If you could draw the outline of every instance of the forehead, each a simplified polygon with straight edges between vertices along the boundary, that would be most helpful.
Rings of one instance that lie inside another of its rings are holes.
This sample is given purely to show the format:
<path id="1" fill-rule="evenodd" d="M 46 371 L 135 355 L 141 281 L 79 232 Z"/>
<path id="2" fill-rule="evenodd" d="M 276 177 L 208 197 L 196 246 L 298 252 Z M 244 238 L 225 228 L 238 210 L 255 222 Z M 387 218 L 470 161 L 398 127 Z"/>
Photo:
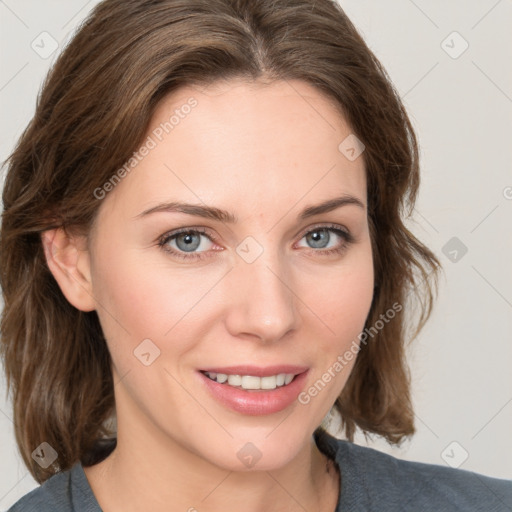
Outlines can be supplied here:
<path id="1" fill-rule="evenodd" d="M 126 175 L 110 194 L 106 202 L 131 215 L 162 201 L 179 200 L 216 205 L 237 212 L 242 218 L 257 211 L 277 212 L 345 193 L 357 195 L 366 203 L 366 182 L 363 157 L 350 161 L 339 149 L 339 144 L 351 134 L 351 129 L 332 100 L 311 85 L 298 80 L 273 82 L 268 84 L 232 80 L 215 83 L 207 87 L 195 86 L 183 87 L 164 98 L 155 111 L 141 147 L 146 149 Z"/>

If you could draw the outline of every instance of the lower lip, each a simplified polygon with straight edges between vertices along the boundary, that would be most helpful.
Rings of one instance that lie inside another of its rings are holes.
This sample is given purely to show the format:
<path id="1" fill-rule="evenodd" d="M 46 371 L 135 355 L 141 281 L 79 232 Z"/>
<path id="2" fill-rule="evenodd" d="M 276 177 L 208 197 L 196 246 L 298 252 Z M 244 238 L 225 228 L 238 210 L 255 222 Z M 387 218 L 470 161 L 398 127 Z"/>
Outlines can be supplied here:
<path id="1" fill-rule="evenodd" d="M 279 387 L 273 390 L 245 390 L 225 384 L 221 384 L 209 378 L 201 372 L 198 372 L 209 392 L 223 405 L 237 412 L 247 415 L 263 415 L 275 413 L 283 410 L 290 406 L 297 398 L 303 388 L 308 371 L 306 371 L 301 374 L 297 375 L 291 383 L 287 385 Z"/>

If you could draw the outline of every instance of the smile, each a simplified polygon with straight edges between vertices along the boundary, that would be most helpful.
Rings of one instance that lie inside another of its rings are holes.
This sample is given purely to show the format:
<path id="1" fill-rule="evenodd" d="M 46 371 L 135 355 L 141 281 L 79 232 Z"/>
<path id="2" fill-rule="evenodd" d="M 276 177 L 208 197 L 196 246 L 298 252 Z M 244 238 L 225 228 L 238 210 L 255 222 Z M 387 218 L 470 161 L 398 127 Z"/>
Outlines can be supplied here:
<path id="1" fill-rule="evenodd" d="M 209 395 L 224 407 L 245 415 L 261 415 L 272 414 L 283 410 L 295 404 L 299 393 L 304 390 L 309 371 L 308 367 L 289 365 L 277 365 L 272 367 L 260 368 L 248 365 L 200 370 L 196 374 L 200 376 L 200 381 Z"/>
<path id="2" fill-rule="evenodd" d="M 232 387 L 248 390 L 272 390 L 290 384 L 294 378 L 296 374 L 288 373 L 281 373 L 274 375 L 262 377 L 247 375 L 240 375 L 236 374 L 232 375 L 228 375 L 223 373 L 209 372 L 202 372 L 209 378 L 221 384 L 225 384 Z"/>

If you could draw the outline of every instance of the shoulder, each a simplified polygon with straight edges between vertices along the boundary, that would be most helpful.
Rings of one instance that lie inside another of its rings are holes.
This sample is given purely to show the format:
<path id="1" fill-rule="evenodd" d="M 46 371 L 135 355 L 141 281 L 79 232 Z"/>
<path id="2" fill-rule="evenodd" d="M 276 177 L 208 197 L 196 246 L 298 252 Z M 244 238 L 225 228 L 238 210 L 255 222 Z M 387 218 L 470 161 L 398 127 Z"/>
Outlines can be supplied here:
<path id="1" fill-rule="evenodd" d="M 67 512 L 78 511 L 101 512 L 101 511 L 89 485 L 81 464 L 78 461 L 71 469 L 57 473 L 42 484 L 18 500 L 7 512 Z"/>
<path id="2" fill-rule="evenodd" d="M 56 474 L 48 479 L 41 485 L 25 495 L 14 504 L 7 512 L 31 512 L 62 511 L 66 511 L 71 510 L 69 495 L 71 484 L 71 471 L 65 471 Z"/>
<path id="3" fill-rule="evenodd" d="M 342 497 L 348 502 L 357 502 L 359 508 L 363 502 L 368 510 L 402 510 L 406 511 L 431 510 L 456 511 L 461 510 L 469 512 L 512 512 L 512 480 L 505 480 L 486 476 L 466 470 L 431 464 L 402 460 L 372 448 L 361 446 L 329 436 L 326 441 L 330 446 L 340 469 L 342 484 Z"/>

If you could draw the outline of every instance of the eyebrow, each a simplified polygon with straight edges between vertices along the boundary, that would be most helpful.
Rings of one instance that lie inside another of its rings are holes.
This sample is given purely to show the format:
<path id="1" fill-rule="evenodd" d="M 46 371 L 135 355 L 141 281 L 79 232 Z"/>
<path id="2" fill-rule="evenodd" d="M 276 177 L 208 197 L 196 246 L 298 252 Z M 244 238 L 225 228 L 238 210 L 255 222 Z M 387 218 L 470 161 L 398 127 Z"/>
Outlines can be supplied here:
<path id="1" fill-rule="evenodd" d="M 135 216 L 136 219 L 145 217 L 151 214 L 159 212 L 176 213 L 181 213 L 210 219 L 233 224 L 238 222 L 237 217 L 230 212 L 216 207 L 203 205 L 178 202 L 165 202 L 157 205 L 146 210 Z M 299 219 L 303 220 L 321 214 L 329 212 L 346 205 L 355 205 L 365 210 L 366 208 L 363 202 L 355 196 L 349 195 L 343 195 L 343 196 L 330 199 L 317 205 L 306 206 L 299 215 Z"/>

